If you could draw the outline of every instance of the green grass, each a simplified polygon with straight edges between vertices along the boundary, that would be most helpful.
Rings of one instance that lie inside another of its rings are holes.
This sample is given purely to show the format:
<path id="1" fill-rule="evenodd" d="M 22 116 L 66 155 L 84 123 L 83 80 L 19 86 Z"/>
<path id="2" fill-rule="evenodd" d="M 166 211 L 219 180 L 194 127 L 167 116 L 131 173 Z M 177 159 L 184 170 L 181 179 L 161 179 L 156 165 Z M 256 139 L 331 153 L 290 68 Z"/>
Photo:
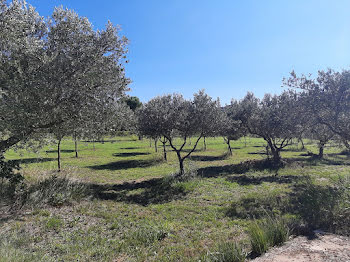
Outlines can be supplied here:
<path id="1" fill-rule="evenodd" d="M 295 145 L 290 146 L 281 155 L 290 161 L 287 166 L 276 171 L 259 164 L 240 164 L 249 160 L 262 160 L 266 158 L 264 141 L 255 137 L 232 142 L 233 157 L 226 158 L 226 146 L 221 138 L 207 138 L 207 150 L 203 151 L 202 142 L 186 165 L 189 170 L 197 169 L 199 176 L 185 181 L 174 180 L 170 175 L 177 171 L 178 165 L 176 155 L 172 152 L 168 152 L 168 162 L 162 160 L 162 149 L 160 145 L 158 154 L 154 152 L 153 142 L 151 148 L 148 138 L 140 141 L 132 137 L 105 138 L 105 143 L 95 143 L 95 151 L 91 142 L 79 142 L 79 158 L 75 158 L 73 140 L 65 139 L 62 144 L 62 172 L 56 173 L 56 154 L 54 145 L 46 147 L 38 153 L 31 153 L 24 151 L 9 151 L 5 158 L 21 161 L 22 172 L 33 189 L 31 196 L 33 205 L 24 209 L 20 215 L 11 216 L 10 214 L 0 221 L 0 261 L 198 261 L 209 254 L 217 252 L 230 256 L 236 254 L 241 248 L 231 250 L 232 244 L 242 242 L 248 245 L 247 250 L 250 250 L 250 240 L 247 232 L 254 220 L 274 215 L 291 216 L 301 220 L 313 221 L 314 217 L 309 218 L 297 208 L 299 199 L 309 199 L 312 207 L 312 201 L 318 201 L 317 212 L 322 212 L 322 204 L 318 195 L 310 196 L 302 189 L 309 188 L 304 184 L 309 182 L 316 187 L 324 188 L 334 184 L 349 173 L 350 159 L 345 155 L 340 154 L 341 148 L 329 146 L 325 149 L 325 160 L 318 160 L 308 156 Z M 308 141 L 307 150 L 317 154 L 317 146 Z M 84 197 L 85 188 L 89 188 L 90 197 Z M 53 174 L 63 179 L 51 180 Z M 307 210 L 309 205 L 305 205 L 300 210 Z"/>

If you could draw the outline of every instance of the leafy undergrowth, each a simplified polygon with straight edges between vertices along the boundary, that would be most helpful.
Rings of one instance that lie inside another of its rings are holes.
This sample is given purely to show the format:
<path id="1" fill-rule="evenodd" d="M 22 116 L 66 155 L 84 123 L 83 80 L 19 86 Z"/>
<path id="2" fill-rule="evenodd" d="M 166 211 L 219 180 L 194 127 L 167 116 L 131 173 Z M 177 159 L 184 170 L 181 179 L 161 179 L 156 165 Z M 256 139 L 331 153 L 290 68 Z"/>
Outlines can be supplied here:
<path id="1" fill-rule="evenodd" d="M 282 243 L 289 234 L 307 233 L 307 229 L 322 228 L 333 232 L 349 234 L 349 159 L 338 148 L 332 147 L 325 148 L 328 154 L 324 160 L 314 159 L 294 145 L 281 154 L 287 160 L 284 167 L 272 167 L 267 164 L 263 140 L 252 138 L 239 140 L 232 144 L 234 156 L 227 159 L 225 145 L 221 139 L 207 139 L 207 150 L 203 151 L 201 147 L 194 154 L 187 172 L 190 176 L 179 181 L 173 174 L 177 168 L 176 155 L 172 152 L 168 152 L 168 162 L 161 161 L 161 152 L 154 153 L 147 140 L 138 141 L 131 137 L 107 139 L 102 143 L 95 143 L 95 152 L 90 142 L 80 143 L 80 158 L 75 158 L 72 151 L 74 144 L 69 140 L 63 142 L 63 170 L 59 174 L 55 170 L 55 151 L 47 148 L 39 155 L 27 153 L 21 157 L 11 151 L 6 157 L 20 162 L 27 186 L 21 197 L 22 209 L 0 209 L 7 211 L 0 215 L 0 261 L 237 261 L 244 261 L 245 257 L 257 252 L 252 232 L 255 231 L 262 241 L 260 250 Z M 308 150 L 318 151 L 316 145 L 307 144 Z M 278 221 L 293 221 L 286 224 Z"/>

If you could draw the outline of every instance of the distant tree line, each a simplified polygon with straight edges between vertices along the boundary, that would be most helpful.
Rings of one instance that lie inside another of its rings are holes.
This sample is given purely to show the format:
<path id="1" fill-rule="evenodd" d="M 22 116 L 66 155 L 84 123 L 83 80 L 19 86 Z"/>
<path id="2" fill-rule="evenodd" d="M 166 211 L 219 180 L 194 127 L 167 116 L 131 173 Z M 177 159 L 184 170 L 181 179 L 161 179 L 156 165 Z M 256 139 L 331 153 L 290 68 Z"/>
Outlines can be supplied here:
<path id="1" fill-rule="evenodd" d="M 330 140 L 335 139 L 343 144 L 350 150 L 350 70 L 336 72 L 332 70 L 320 71 L 317 77 L 297 76 L 294 72 L 283 82 L 286 88 L 280 95 L 266 94 L 261 100 L 249 92 L 242 100 L 232 100 L 230 105 L 222 106 L 219 101 L 212 98 L 203 91 L 194 94 L 193 99 L 186 99 L 180 94 L 165 95 L 156 97 L 143 105 L 137 97 L 126 96 L 130 80 L 124 75 L 128 40 L 120 34 L 117 28 L 109 22 L 104 30 L 94 30 L 88 19 L 77 15 L 74 11 L 57 7 L 49 18 L 42 18 L 36 10 L 24 1 L 12 1 L 0 0 L 0 167 L 5 171 L 6 165 L 3 155 L 9 149 L 15 147 L 24 147 L 31 148 L 42 145 L 49 137 L 57 139 L 58 166 L 60 170 L 60 144 L 62 139 L 67 136 L 73 137 L 75 144 L 75 154 L 78 158 L 78 141 L 83 138 L 95 141 L 119 131 L 130 131 L 162 143 L 164 160 L 167 160 L 167 145 L 175 152 L 179 163 L 179 175 L 184 175 L 184 162 L 196 149 L 202 139 L 204 143 L 207 137 L 223 137 L 228 149 L 228 153 L 232 155 L 231 141 L 247 135 L 252 135 L 264 139 L 274 164 L 281 163 L 281 150 L 296 140 L 303 142 L 303 138 L 318 140 L 319 158 L 323 157 L 324 147 Z"/>

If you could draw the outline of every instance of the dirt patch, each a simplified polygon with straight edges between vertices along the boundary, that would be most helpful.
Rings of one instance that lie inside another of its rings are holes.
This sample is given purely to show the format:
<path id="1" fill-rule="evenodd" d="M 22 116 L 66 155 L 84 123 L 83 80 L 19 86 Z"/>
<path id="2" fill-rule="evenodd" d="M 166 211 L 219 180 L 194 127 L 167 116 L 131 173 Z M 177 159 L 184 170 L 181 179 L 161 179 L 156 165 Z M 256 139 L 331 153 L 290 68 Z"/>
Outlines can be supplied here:
<path id="1" fill-rule="evenodd" d="M 332 234 L 327 234 L 320 232 L 315 232 L 315 236 L 312 238 L 301 236 L 288 241 L 285 245 L 271 249 L 269 252 L 260 257 L 253 260 L 255 262 L 350 262 L 350 238 L 345 237 Z"/>

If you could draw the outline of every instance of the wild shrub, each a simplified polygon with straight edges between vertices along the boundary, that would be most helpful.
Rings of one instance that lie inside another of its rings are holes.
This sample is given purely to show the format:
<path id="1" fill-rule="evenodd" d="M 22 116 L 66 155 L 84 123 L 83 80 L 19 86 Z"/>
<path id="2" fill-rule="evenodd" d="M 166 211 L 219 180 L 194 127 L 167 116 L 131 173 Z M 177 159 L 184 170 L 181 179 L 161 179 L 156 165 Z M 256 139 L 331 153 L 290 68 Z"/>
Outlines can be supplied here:
<path id="1" fill-rule="evenodd" d="M 13 161 L 5 161 L 4 157 L 0 153 L 0 199 L 3 201 L 9 200 L 13 200 L 13 199 L 18 192 L 22 190 L 21 182 L 23 181 L 23 176 L 17 171 L 20 169 L 18 163 Z"/>
<path id="2" fill-rule="evenodd" d="M 88 196 L 89 196 L 89 189 L 87 185 L 83 183 L 72 180 L 66 177 L 59 177 L 55 175 L 30 186 L 27 193 L 26 197 L 24 201 L 26 205 L 35 206 L 41 206 L 45 204 L 58 207 L 65 204 L 69 204 L 75 201 L 78 201 Z"/>
<path id="3" fill-rule="evenodd" d="M 261 194 L 252 194 L 244 196 L 237 200 L 232 202 L 231 206 L 226 210 L 226 215 L 230 217 L 236 217 L 244 219 L 251 218 L 259 218 L 263 217 L 267 215 L 279 215 L 284 213 L 289 205 L 289 198 L 278 191 L 277 193 L 272 192 L 271 193 Z"/>
<path id="4" fill-rule="evenodd" d="M 294 207 L 295 211 L 305 222 L 310 229 L 321 229 L 337 233 L 348 235 L 350 234 L 350 176 L 345 176 L 347 177 L 341 178 L 332 186 L 326 185 L 328 186 L 317 185 L 313 183 L 311 179 L 306 180 L 305 182 L 298 186 L 298 190 Z"/>

